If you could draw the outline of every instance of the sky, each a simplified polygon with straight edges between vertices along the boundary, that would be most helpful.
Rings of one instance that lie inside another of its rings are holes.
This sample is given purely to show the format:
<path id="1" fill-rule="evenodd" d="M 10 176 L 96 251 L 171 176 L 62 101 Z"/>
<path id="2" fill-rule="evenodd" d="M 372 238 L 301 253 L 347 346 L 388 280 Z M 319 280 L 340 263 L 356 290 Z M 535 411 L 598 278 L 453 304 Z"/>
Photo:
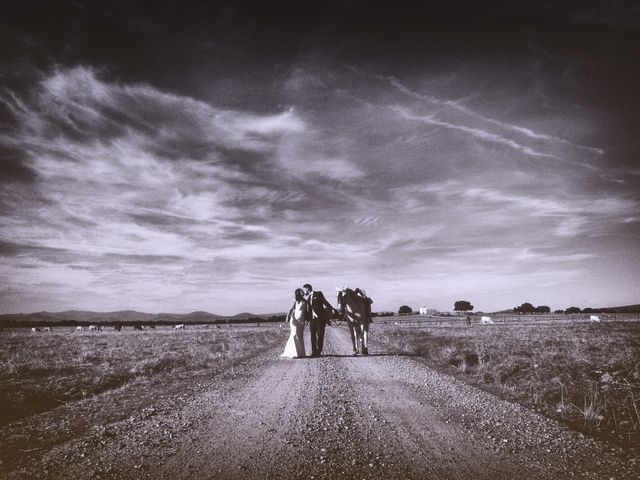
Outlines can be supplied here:
<path id="1" fill-rule="evenodd" d="M 295 288 L 310 282 L 335 304 L 335 286 L 363 287 L 374 300 L 373 309 L 397 311 L 400 305 L 452 310 L 455 300 L 468 299 L 477 310 L 496 311 L 529 302 L 556 308 L 640 304 L 640 94 L 640 9 L 634 1 L 483 1 L 389 2 L 348 0 L 337 2 L 87 2 L 83 1 L 33 2 L 2 2 L 0 17 L 0 313 L 78 309 L 104 311 L 127 309 L 176 313 L 203 310 L 220 314 L 281 312 L 288 308 Z"/>

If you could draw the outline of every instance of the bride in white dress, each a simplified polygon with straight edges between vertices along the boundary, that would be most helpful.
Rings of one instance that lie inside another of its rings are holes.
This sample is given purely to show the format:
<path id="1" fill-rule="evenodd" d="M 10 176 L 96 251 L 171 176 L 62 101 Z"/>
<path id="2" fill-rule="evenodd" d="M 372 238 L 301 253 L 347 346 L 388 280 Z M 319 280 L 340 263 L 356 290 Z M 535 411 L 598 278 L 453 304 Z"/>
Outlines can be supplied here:
<path id="1" fill-rule="evenodd" d="M 290 334 L 281 357 L 292 358 L 303 358 L 307 355 L 305 353 L 304 336 L 303 337 L 305 321 L 308 319 L 309 311 L 309 304 L 304 298 L 304 293 L 302 289 L 295 290 L 295 300 L 292 307 L 288 313 L 287 320 L 290 325 Z"/>

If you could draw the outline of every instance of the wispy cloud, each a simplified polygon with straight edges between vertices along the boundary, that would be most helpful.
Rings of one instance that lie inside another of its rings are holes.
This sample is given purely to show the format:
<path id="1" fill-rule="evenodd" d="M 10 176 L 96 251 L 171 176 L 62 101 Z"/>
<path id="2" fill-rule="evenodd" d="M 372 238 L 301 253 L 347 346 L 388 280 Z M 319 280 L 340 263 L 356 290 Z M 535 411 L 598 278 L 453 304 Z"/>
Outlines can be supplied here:
<path id="1" fill-rule="evenodd" d="M 361 217 L 354 219 L 354 223 L 357 225 L 366 226 L 374 226 L 379 224 L 384 221 L 384 217 L 372 216 L 367 216 L 365 217 Z"/>
<path id="2" fill-rule="evenodd" d="M 479 114 L 455 100 L 443 100 L 408 89 L 398 73 L 363 84 L 360 72 L 350 77 L 312 59 L 292 67 L 282 84 L 283 97 L 271 111 L 224 107 L 218 102 L 165 91 L 146 83 L 111 81 L 102 71 L 82 66 L 55 69 L 22 93 L 5 88 L 0 94 L 2 106 L 13 122 L 0 135 L 0 147 L 12 152 L 28 180 L 7 180 L 0 185 L 0 253 L 5 261 L 0 276 L 12 289 L 2 308 L 8 311 L 22 305 L 112 309 L 129 307 L 154 311 L 206 309 L 228 314 L 243 310 L 277 311 L 285 308 L 294 287 L 307 281 L 326 289 L 343 282 L 368 288 L 380 309 L 396 309 L 396 302 L 433 302 L 446 309 L 451 295 L 486 295 L 499 308 L 527 290 L 542 298 L 554 285 L 577 286 L 583 274 L 607 259 L 606 236 L 615 236 L 626 252 L 627 234 L 638 223 L 639 200 L 625 183 L 612 185 L 600 176 L 606 165 L 579 169 L 580 154 L 608 156 L 572 141 Z"/>
<path id="3" fill-rule="evenodd" d="M 562 138 L 546 134 L 536 132 L 530 129 L 494 119 L 481 115 L 458 102 L 459 101 L 446 101 L 445 104 L 451 106 L 457 110 L 475 118 L 480 119 L 490 124 L 496 125 L 504 129 L 523 134 L 530 138 L 538 140 L 544 140 L 552 142 L 556 142 L 583 150 L 601 155 L 605 154 L 604 150 L 599 148 L 581 145 Z"/>
<path id="4" fill-rule="evenodd" d="M 225 285 L 254 282 L 260 276 L 267 278 L 276 265 L 290 265 L 279 269 L 280 279 L 289 279 L 297 267 L 313 273 L 327 263 L 309 256 L 309 252 L 339 259 L 366 254 L 360 246 L 305 236 L 297 231 L 296 221 L 312 215 L 320 231 L 335 214 L 304 214 L 311 204 L 326 198 L 316 182 L 351 183 L 365 174 L 347 158 L 322 148 L 323 141 L 303 117 L 290 107 L 276 114 L 262 114 L 218 108 L 202 101 L 160 91 L 149 86 L 107 82 L 94 69 L 79 67 L 53 72 L 22 97 L 7 89 L 2 97 L 14 118 L 14 130 L 0 135 L 0 143 L 23 150 L 23 163 L 37 174 L 36 181 L 21 193 L 0 220 L 18 250 L 8 250 L 17 268 L 30 267 L 30 276 L 22 275 L 25 288 L 34 288 L 45 280 L 67 284 L 69 289 L 85 292 L 90 284 L 94 296 L 107 303 L 117 298 L 117 289 L 131 288 L 130 295 L 146 305 L 151 297 L 139 285 L 156 293 L 182 290 L 195 283 L 205 290 L 224 264 Z M 199 264 L 211 264 L 211 271 L 194 269 Z M 12 269 L 3 269 L 3 277 L 8 279 Z M 80 300 L 71 294 L 70 303 Z"/>
<path id="5" fill-rule="evenodd" d="M 464 195 L 474 199 L 482 198 L 488 201 L 512 205 L 523 209 L 527 209 L 534 215 L 549 216 L 566 214 L 571 213 L 592 214 L 605 218 L 617 215 L 623 216 L 636 210 L 638 206 L 636 202 L 614 197 L 569 199 L 565 200 L 538 198 L 520 194 L 506 193 L 502 191 L 474 187 L 466 190 Z"/>
<path id="6" fill-rule="evenodd" d="M 500 127 L 502 129 L 518 133 L 535 140 L 544 140 L 552 142 L 558 142 L 579 149 L 599 154 L 601 155 L 605 153 L 602 149 L 594 147 L 586 146 L 555 136 L 543 133 L 536 132 L 531 129 L 492 118 L 482 115 L 471 109 L 463 105 L 461 100 L 440 99 L 434 96 L 418 92 L 408 87 L 395 76 L 388 76 L 376 74 L 367 74 L 371 77 L 388 82 L 394 88 L 412 98 L 417 99 L 434 106 L 453 109 L 464 114 L 468 117 L 477 120 L 481 120 L 486 123 Z M 360 74 L 364 74 L 362 71 L 352 66 L 347 66 L 348 69 Z"/>
<path id="7" fill-rule="evenodd" d="M 469 134 L 475 138 L 485 141 L 500 144 L 511 148 L 521 153 L 534 157 L 559 158 L 552 154 L 543 153 L 521 144 L 513 140 L 494 133 L 477 128 L 470 127 L 460 124 L 455 124 L 437 119 L 435 115 L 425 115 L 423 116 L 412 114 L 406 108 L 396 106 L 391 108 L 404 118 L 451 129 Z"/>

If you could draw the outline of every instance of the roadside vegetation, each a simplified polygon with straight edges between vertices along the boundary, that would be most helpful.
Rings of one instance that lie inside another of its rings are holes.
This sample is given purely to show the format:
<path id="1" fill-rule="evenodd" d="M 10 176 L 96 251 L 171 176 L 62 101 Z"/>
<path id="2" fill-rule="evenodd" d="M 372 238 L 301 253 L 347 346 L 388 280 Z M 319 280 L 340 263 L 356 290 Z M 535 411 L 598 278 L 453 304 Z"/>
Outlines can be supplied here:
<path id="1" fill-rule="evenodd" d="M 435 367 L 456 375 L 466 381 L 498 393 L 563 421 L 578 429 L 602 438 L 608 439 L 628 448 L 640 449 L 640 322 L 575 323 L 565 323 L 473 325 L 468 327 L 459 323 L 412 325 L 390 325 L 385 322 L 375 326 L 371 341 L 385 343 L 391 350 L 424 357 Z"/>
<path id="2" fill-rule="evenodd" d="M 0 416 L 0 426 L 36 413 L 47 411 L 66 403 L 82 400 L 136 383 L 140 384 L 161 376 L 168 376 L 168 381 L 174 383 L 198 373 L 205 373 L 226 367 L 244 358 L 255 355 L 283 342 L 283 334 L 277 326 L 251 327 L 225 327 L 219 328 L 201 328 L 189 327 L 185 330 L 174 331 L 171 327 L 140 331 L 127 330 L 123 331 L 79 332 L 69 328 L 56 328 L 53 332 L 31 333 L 25 329 L 0 332 L 0 402 L 3 406 Z"/>

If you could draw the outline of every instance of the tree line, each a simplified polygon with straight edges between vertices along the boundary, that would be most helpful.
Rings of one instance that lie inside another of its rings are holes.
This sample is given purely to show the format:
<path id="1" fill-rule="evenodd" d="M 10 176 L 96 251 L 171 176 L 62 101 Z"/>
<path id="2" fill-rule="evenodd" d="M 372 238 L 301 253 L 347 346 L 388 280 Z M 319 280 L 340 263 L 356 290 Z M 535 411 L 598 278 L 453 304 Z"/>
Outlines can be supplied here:
<path id="1" fill-rule="evenodd" d="M 551 311 L 548 306 L 539 306 L 535 307 L 530 303 L 526 302 L 518 306 L 513 308 L 513 312 L 521 314 L 538 313 L 550 313 Z M 600 313 L 604 310 L 600 309 L 588 308 L 581 309 L 578 307 L 572 306 L 562 310 L 563 309 L 554 310 L 553 314 L 559 314 Z"/>
<path id="2" fill-rule="evenodd" d="M 529 302 L 525 302 L 520 305 L 512 308 L 513 312 L 519 314 L 547 314 L 551 313 L 550 307 L 545 305 L 535 306 Z M 572 306 L 565 309 L 554 310 L 553 314 L 575 314 L 582 313 L 586 314 L 593 313 L 602 313 L 609 309 L 601 309 L 587 308 L 581 309 L 578 307 Z M 454 311 L 463 312 L 473 311 L 474 307 L 468 300 L 459 300 L 454 303 Z M 398 314 L 410 314 L 414 311 L 409 305 L 401 305 L 398 310 Z"/>

